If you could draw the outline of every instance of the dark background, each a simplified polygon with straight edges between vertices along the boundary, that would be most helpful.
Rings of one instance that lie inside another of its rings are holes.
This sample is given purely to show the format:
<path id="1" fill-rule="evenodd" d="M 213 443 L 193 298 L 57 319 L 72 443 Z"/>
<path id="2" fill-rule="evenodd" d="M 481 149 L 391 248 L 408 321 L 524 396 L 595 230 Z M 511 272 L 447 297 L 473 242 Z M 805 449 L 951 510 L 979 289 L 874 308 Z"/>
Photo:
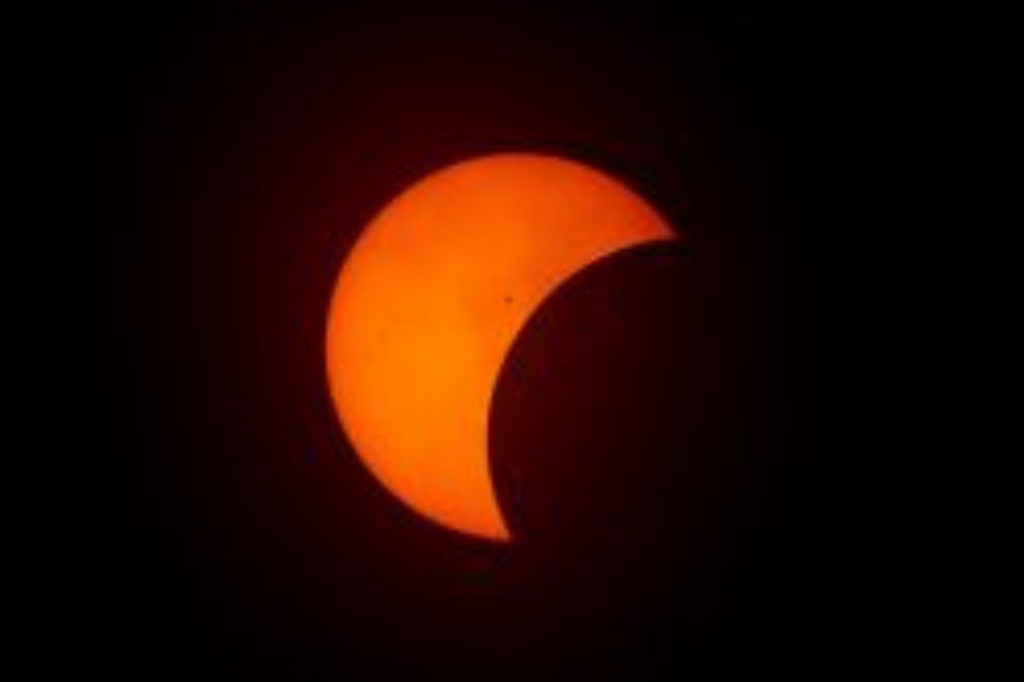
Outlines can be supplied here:
<path id="1" fill-rule="evenodd" d="M 74 421 L 54 434 L 68 491 L 59 496 L 60 533 L 53 580 L 58 597 L 45 631 L 63 653 L 55 661 L 125 679 L 196 676 L 218 679 L 377 679 L 418 674 L 448 678 L 652 679 L 673 672 L 704 680 L 750 674 L 819 679 L 872 668 L 891 645 L 882 512 L 869 484 L 886 452 L 864 430 L 862 373 L 868 359 L 866 245 L 874 199 L 867 112 L 878 105 L 863 90 L 869 49 L 841 11 L 752 3 L 368 3 L 99 4 L 55 18 L 61 200 L 70 210 L 75 341 L 59 399 L 74 407 Z M 491 450 L 495 486 L 520 542 L 500 548 L 434 527 L 394 502 L 353 457 L 327 398 L 322 353 L 325 316 L 334 277 L 359 228 L 395 193 L 436 167 L 477 154 L 508 150 L 560 153 L 608 170 L 639 190 L 687 237 L 682 245 L 630 251 L 583 273 L 541 309 L 512 352 L 496 395 Z"/>

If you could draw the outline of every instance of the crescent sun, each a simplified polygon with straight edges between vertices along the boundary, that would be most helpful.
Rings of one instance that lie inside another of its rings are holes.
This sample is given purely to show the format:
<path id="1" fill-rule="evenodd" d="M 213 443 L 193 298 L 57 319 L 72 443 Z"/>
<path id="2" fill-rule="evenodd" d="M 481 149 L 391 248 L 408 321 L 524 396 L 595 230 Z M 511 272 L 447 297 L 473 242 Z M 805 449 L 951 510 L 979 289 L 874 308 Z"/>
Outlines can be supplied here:
<path id="1" fill-rule="evenodd" d="M 492 487 L 488 463 L 488 424 L 493 390 L 504 361 L 517 335 L 540 304 L 573 274 L 605 256 L 642 243 L 676 238 L 673 229 L 648 203 L 619 181 L 578 162 L 540 154 L 509 153 L 473 158 L 432 173 L 393 199 L 365 228 L 341 268 L 330 303 L 326 337 L 327 376 L 331 397 L 347 436 L 365 465 L 388 490 L 417 512 L 448 528 L 497 541 L 511 539 Z"/>

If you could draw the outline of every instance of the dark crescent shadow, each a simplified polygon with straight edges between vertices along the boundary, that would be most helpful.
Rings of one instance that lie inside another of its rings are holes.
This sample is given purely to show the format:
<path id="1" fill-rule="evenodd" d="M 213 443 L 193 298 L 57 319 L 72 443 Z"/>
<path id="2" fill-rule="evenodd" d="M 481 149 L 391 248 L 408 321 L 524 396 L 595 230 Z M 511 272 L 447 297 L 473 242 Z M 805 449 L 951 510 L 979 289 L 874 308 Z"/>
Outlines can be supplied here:
<path id="1" fill-rule="evenodd" d="M 640 622 L 645 642 L 657 642 L 659 625 L 672 621 L 672 633 L 688 622 L 693 641 L 709 636 L 766 561 L 761 550 L 775 542 L 793 485 L 785 473 L 804 453 L 796 436 L 803 374 L 789 361 L 799 355 L 778 332 L 782 312 L 763 263 L 735 236 L 698 235 L 694 240 L 638 246 L 602 259 L 571 278 L 536 311 L 509 353 L 496 386 L 490 425 L 490 463 L 496 494 L 515 541 L 513 549 L 524 584 L 538 592 L 525 601 L 550 607 L 536 617 L 538 628 L 554 638 L 573 632 L 587 633 L 580 650 L 595 650 L 603 637 L 622 639 Z"/>

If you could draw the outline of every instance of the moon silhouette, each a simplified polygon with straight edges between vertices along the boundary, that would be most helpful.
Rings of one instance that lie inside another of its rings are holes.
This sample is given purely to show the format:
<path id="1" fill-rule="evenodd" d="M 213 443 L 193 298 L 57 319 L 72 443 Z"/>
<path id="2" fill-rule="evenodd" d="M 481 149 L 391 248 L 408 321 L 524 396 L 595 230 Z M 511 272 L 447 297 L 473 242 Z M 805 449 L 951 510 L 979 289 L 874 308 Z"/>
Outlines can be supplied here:
<path id="1" fill-rule="evenodd" d="M 488 461 L 488 424 L 493 390 L 504 361 L 519 331 L 546 297 L 577 272 L 605 256 L 641 243 L 673 239 L 676 235 L 664 219 L 639 196 L 617 180 L 577 162 L 545 155 L 510 153 L 473 158 L 432 173 L 396 197 L 367 225 L 341 268 L 330 304 L 326 338 L 327 375 L 331 396 L 345 432 L 365 465 L 387 489 L 415 511 L 449 528 L 495 541 L 511 539 L 492 487 Z"/>

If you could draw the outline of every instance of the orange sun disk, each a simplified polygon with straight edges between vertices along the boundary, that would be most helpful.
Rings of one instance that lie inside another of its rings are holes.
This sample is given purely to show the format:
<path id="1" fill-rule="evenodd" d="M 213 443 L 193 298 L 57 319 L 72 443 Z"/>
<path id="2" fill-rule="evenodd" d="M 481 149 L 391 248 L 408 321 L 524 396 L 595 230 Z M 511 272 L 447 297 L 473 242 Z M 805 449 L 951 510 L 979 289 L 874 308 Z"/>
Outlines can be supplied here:
<path id="1" fill-rule="evenodd" d="M 496 540 L 510 539 L 489 479 L 487 431 L 492 393 L 505 357 L 522 327 L 541 302 L 572 274 L 604 256 L 635 244 L 674 237 L 671 228 L 647 203 L 617 181 L 581 164 L 553 157 L 528 154 L 499 154 L 463 162 L 431 174 L 397 197 L 376 216 L 362 234 L 342 268 L 330 305 L 326 343 L 328 379 L 332 398 L 347 435 L 365 464 L 394 495 L 425 516 L 456 530 Z"/>

